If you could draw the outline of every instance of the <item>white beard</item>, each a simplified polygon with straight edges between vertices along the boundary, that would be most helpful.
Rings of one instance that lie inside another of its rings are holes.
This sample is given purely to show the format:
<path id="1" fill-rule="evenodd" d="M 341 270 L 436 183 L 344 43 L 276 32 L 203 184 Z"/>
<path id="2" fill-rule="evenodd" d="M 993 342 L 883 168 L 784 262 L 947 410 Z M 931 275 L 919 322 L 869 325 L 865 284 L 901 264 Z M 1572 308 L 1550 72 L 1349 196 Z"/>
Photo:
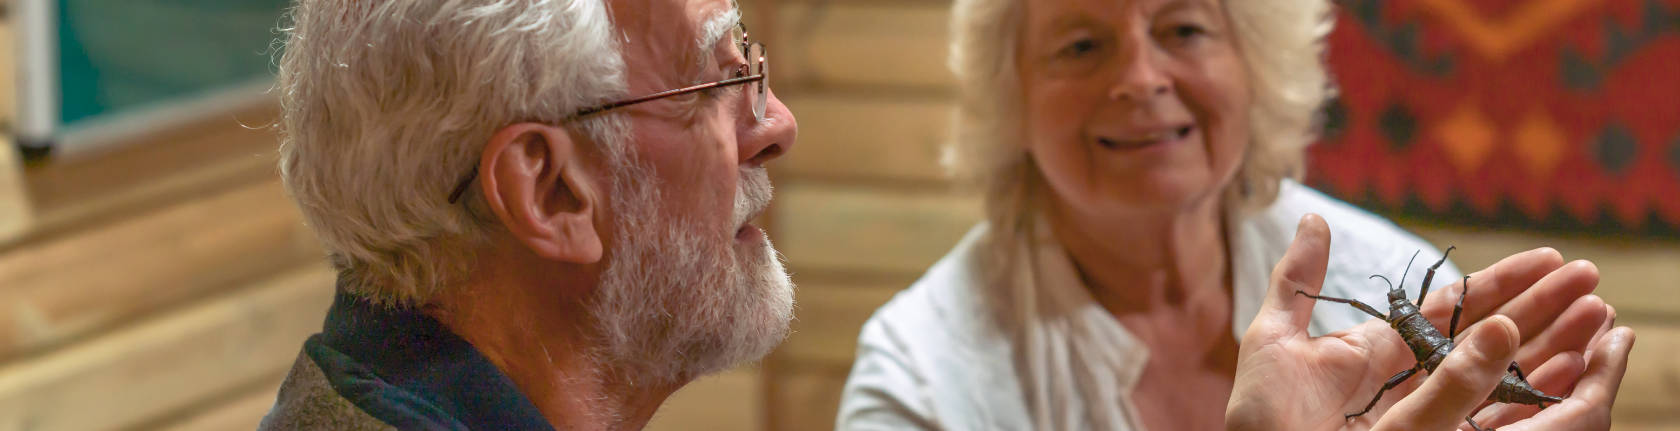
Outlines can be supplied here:
<path id="1" fill-rule="evenodd" d="M 595 299 L 588 307 L 605 344 L 597 355 L 600 363 L 634 385 L 680 385 L 703 375 L 721 371 L 762 358 L 786 337 L 793 310 L 794 287 L 779 257 L 766 236 L 764 248 L 743 252 L 735 242 L 736 228 L 768 205 L 772 189 L 763 168 L 742 171 L 731 226 L 709 226 L 663 209 L 655 181 L 641 180 L 653 177 L 627 163 L 614 171 L 615 237 L 619 241 L 610 255 Z"/>

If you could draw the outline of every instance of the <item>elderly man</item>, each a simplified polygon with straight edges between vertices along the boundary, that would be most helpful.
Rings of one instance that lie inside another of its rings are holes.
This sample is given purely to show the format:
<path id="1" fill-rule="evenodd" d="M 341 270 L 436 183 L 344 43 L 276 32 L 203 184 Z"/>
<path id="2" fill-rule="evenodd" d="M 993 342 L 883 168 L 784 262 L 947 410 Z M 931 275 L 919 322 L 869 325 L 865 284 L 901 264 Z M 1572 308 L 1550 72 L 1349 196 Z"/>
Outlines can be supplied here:
<path id="1" fill-rule="evenodd" d="M 644 425 L 667 396 L 697 377 L 760 358 L 785 337 L 792 307 L 792 285 L 763 232 L 749 223 L 771 199 L 764 164 L 790 149 L 797 133 L 794 118 L 770 92 L 765 51 L 747 35 L 730 0 L 299 0 L 278 77 L 284 115 L 281 175 L 339 272 L 337 295 L 321 333 L 307 340 L 263 429 L 634 429 Z"/>

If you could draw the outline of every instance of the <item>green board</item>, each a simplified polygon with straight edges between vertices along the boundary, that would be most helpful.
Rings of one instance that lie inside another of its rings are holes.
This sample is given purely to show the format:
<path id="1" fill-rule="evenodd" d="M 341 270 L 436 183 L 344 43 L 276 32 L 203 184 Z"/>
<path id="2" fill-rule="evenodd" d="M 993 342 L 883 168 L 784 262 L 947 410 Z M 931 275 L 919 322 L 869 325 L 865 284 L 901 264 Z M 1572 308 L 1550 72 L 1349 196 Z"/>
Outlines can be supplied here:
<path id="1" fill-rule="evenodd" d="M 280 19 L 289 2 L 283 0 L 56 0 L 60 131 L 81 123 L 197 97 L 271 77 Z"/>

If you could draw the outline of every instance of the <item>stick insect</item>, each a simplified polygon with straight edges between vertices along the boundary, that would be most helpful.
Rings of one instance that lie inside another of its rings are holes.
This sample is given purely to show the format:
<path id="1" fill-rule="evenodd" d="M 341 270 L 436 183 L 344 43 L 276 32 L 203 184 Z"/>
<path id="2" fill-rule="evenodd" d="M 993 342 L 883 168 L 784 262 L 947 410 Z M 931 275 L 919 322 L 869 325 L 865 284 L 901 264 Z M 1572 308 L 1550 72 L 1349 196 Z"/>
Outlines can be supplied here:
<path id="1" fill-rule="evenodd" d="M 1406 273 L 1417 256 L 1415 252 L 1402 275 L 1401 283 L 1397 286 L 1381 275 L 1371 275 L 1372 280 L 1379 278 L 1389 285 L 1388 296 L 1390 311 L 1386 317 L 1371 306 L 1356 300 L 1313 295 L 1300 290 L 1295 293 L 1317 300 L 1322 300 L 1351 305 L 1361 311 L 1388 322 L 1403 338 L 1414 354 L 1418 362 L 1414 367 L 1400 372 L 1389 378 L 1373 399 L 1360 412 L 1344 415 L 1348 420 L 1369 412 L 1387 391 L 1402 384 L 1421 370 L 1433 372 L 1453 348 L 1464 299 L 1467 293 L 1469 275 L 1465 276 L 1460 295 L 1453 309 L 1448 335 L 1444 336 L 1421 314 L 1420 309 L 1437 269 L 1443 264 L 1454 247 L 1449 246 L 1440 259 L 1427 269 L 1416 304 L 1409 302 L 1403 289 Z M 1549 403 L 1560 403 L 1562 398 L 1545 394 L 1530 385 L 1517 363 L 1511 362 L 1505 376 L 1487 399 L 1495 402 L 1537 405 L 1543 408 Z M 1476 430 L 1485 431 L 1473 419 L 1466 417 L 1466 421 Z"/>

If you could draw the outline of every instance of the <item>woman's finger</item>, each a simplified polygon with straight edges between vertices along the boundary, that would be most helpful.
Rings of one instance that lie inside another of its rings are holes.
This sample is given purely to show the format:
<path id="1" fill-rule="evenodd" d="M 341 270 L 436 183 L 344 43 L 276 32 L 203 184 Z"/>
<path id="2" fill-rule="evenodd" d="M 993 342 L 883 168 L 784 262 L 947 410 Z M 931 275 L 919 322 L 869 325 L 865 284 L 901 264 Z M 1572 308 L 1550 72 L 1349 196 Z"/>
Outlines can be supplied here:
<path id="1" fill-rule="evenodd" d="M 1609 429 L 1611 421 L 1611 410 L 1616 398 L 1616 393 L 1626 371 L 1627 360 L 1635 339 L 1634 332 L 1626 327 L 1616 327 L 1589 349 L 1593 352 L 1587 359 L 1586 369 L 1570 396 L 1562 403 L 1545 409 L 1529 418 L 1518 421 L 1500 429 L 1506 431 L 1575 430 L 1591 431 Z"/>
<path id="2" fill-rule="evenodd" d="M 1605 304 L 1607 318 L 1604 321 L 1597 332 L 1588 343 L 1588 350 L 1584 351 L 1584 356 L 1591 357 L 1591 350 L 1592 346 L 1598 346 L 1601 338 L 1610 331 L 1614 327 L 1616 319 L 1616 309 L 1611 305 Z"/>
<path id="3" fill-rule="evenodd" d="M 1445 335 L 1452 312 L 1460 297 L 1464 296 L 1461 324 L 1467 326 L 1471 322 L 1479 321 L 1496 309 L 1526 291 L 1540 279 L 1563 265 L 1563 258 L 1556 250 L 1549 248 L 1540 248 L 1509 256 L 1486 268 L 1470 275 L 1469 290 L 1465 290 L 1462 280 L 1456 280 L 1444 287 L 1432 289 L 1420 311 Z"/>
<path id="4" fill-rule="evenodd" d="M 1495 313 L 1508 316 L 1518 325 L 1518 329 L 1525 335 L 1524 343 L 1542 333 L 1542 329 L 1553 322 L 1565 309 L 1582 297 L 1591 293 L 1596 289 L 1599 279 L 1598 269 L 1591 261 L 1576 260 L 1553 271 L 1538 281 L 1530 288 L 1496 309 Z M 1595 321 L 1581 330 L 1586 331 L 1596 330 L 1600 323 Z"/>
<path id="5" fill-rule="evenodd" d="M 1554 319 L 1553 323 L 1535 330 L 1539 333 L 1524 341 L 1517 355 L 1517 361 L 1524 370 L 1531 370 L 1562 352 L 1584 352 L 1594 337 L 1607 319 L 1606 307 L 1602 299 L 1595 295 L 1587 295 L 1579 298 Z"/>
<path id="6" fill-rule="evenodd" d="M 1326 272 L 1331 235 L 1326 222 L 1317 214 L 1307 214 L 1300 220 L 1296 235 L 1285 255 L 1275 267 L 1272 273 L 1269 292 L 1261 307 L 1260 311 L 1244 336 L 1243 345 L 1265 344 L 1283 337 L 1306 334 L 1315 300 L 1298 294 L 1298 292 L 1316 295 L 1321 291 Z"/>
<path id="7" fill-rule="evenodd" d="M 1590 348 L 1593 352 L 1587 361 L 1587 368 L 1569 399 L 1584 401 L 1595 406 L 1602 406 L 1606 413 L 1615 400 L 1618 389 L 1626 370 L 1627 359 L 1635 340 L 1634 330 L 1626 327 L 1619 327 L 1614 329 L 1599 340 L 1599 344 Z"/>
<path id="8" fill-rule="evenodd" d="M 1520 334 L 1515 324 L 1503 316 L 1494 316 L 1474 325 L 1466 334 L 1465 341 L 1456 347 L 1419 388 L 1392 406 L 1377 423 L 1373 430 L 1430 430 L 1453 429 L 1485 400 L 1505 374 L 1506 369 L 1516 353 Z"/>

